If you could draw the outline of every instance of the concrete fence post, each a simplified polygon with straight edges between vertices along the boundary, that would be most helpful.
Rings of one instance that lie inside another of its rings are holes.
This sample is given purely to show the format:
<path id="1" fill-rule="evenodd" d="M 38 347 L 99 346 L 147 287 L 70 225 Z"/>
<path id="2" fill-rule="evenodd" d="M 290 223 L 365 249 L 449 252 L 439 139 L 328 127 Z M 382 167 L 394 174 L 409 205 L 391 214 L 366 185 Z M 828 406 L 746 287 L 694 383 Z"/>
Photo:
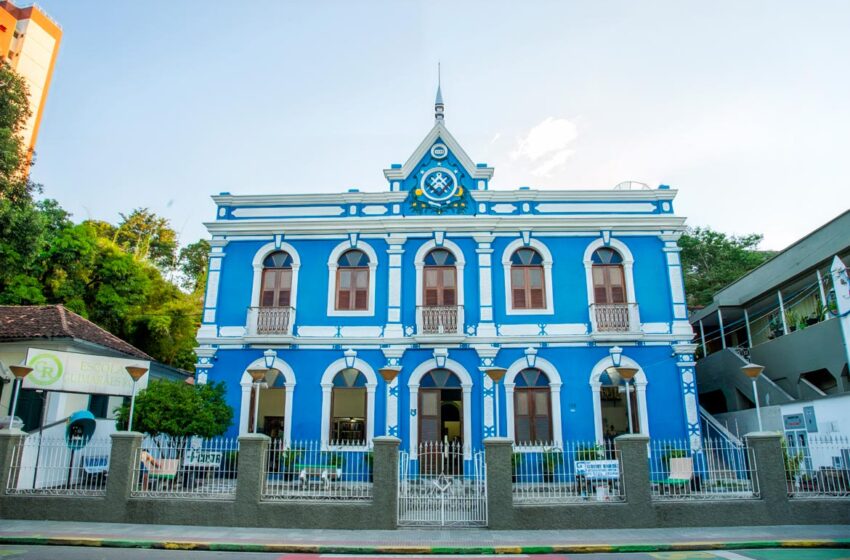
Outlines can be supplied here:
<path id="1" fill-rule="evenodd" d="M 373 510 L 375 515 L 373 519 L 376 529 L 393 529 L 397 527 L 398 500 L 399 452 L 400 438 L 387 436 L 373 438 Z"/>
<path id="2" fill-rule="evenodd" d="M 111 446 L 109 468 L 109 472 L 106 483 L 106 495 L 105 508 L 108 518 L 113 519 L 117 522 L 125 521 L 127 514 L 127 505 L 136 473 L 137 451 L 141 446 L 144 435 L 138 432 L 116 432 L 111 435 Z"/>
<path id="3" fill-rule="evenodd" d="M 512 465 L 513 441 L 508 438 L 485 438 L 484 443 L 485 450 L 488 522 L 490 529 L 508 529 L 513 528 L 514 513 L 512 487 Z"/>
<path id="4" fill-rule="evenodd" d="M 249 434 L 238 437 L 239 449 L 237 465 L 236 503 L 238 511 L 244 511 L 248 518 L 256 512 L 261 496 L 261 491 L 266 469 L 267 452 L 271 439 L 263 434 Z"/>
<path id="5" fill-rule="evenodd" d="M 22 443 L 26 434 L 17 428 L 12 429 L 6 429 L 0 430 L 0 495 L 5 494 L 8 482 L 15 447 Z"/>
<path id="6" fill-rule="evenodd" d="M 618 452 L 622 464 L 626 501 L 629 505 L 630 517 L 635 520 L 640 520 L 640 524 L 646 526 L 652 526 L 654 517 L 651 501 L 651 485 L 648 452 L 649 439 L 646 435 L 633 434 L 629 435 L 622 435 L 615 438 L 615 448 Z"/>
<path id="7" fill-rule="evenodd" d="M 773 518 L 781 518 L 788 507 L 788 497 L 784 458 L 781 443 L 781 434 L 777 432 L 752 432 L 744 436 L 748 447 L 752 450 L 751 456 L 755 463 L 755 474 L 761 499 L 765 501 L 767 508 Z"/>

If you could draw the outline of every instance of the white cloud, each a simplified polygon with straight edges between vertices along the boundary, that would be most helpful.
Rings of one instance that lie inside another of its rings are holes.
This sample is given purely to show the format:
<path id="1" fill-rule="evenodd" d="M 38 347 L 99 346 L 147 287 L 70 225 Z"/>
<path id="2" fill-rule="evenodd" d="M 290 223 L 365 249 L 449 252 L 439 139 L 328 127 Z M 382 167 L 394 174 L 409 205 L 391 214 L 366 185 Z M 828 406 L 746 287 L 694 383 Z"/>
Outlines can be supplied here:
<path id="1" fill-rule="evenodd" d="M 517 147 L 511 154 L 511 158 L 515 160 L 523 158 L 538 165 L 530 172 L 536 176 L 546 176 L 565 163 L 576 152 L 570 146 L 578 136 L 577 127 L 573 122 L 563 118 L 548 117 L 529 130 L 525 137 L 518 139 Z"/>

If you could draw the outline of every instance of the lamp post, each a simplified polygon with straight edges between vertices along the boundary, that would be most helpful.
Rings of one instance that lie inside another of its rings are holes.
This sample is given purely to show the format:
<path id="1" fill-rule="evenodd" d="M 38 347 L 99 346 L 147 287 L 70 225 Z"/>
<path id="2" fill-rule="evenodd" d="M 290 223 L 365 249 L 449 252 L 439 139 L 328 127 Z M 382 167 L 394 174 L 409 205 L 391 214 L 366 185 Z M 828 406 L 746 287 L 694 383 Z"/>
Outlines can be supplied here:
<path id="1" fill-rule="evenodd" d="M 631 403 L 631 394 L 630 383 L 634 376 L 638 370 L 637 368 L 621 366 L 613 368 L 625 382 L 625 389 L 627 405 L 627 409 L 629 433 L 634 434 Z"/>
<path id="2" fill-rule="evenodd" d="M 499 415 L 499 402 L 500 398 L 499 395 L 498 384 L 504 377 L 507 370 L 504 368 L 492 367 L 485 371 L 486 375 L 493 381 L 495 398 L 495 436 L 499 437 L 500 418 Z"/>
<path id="3" fill-rule="evenodd" d="M 9 426 L 10 428 L 14 427 L 14 421 L 16 414 L 16 408 L 19 394 L 21 390 L 23 381 L 28 374 L 33 371 L 32 367 L 21 365 L 10 365 L 9 367 L 16 379 L 17 385 L 11 409 L 11 417 Z"/>
<path id="4" fill-rule="evenodd" d="M 763 427 L 758 394 L 757 383 L 757 379 L 764 369 L 764 366 L 752 363 L 750 363 L 741 367 L 742 372 L 751 379 L 752 383 L 756 407 L 759 432 L 763 431 Z"/>
<path id="5" fill-rule="evenodd" d="M 132 431 L 134 411 L 134 407 L 136 392 L 136 382 L 140 379 L 148 372 L 148 368 L 137 366 L 126 366 L 125 368 L 132 379 L 131 405 L 128 426 L 128 431 Z"/>

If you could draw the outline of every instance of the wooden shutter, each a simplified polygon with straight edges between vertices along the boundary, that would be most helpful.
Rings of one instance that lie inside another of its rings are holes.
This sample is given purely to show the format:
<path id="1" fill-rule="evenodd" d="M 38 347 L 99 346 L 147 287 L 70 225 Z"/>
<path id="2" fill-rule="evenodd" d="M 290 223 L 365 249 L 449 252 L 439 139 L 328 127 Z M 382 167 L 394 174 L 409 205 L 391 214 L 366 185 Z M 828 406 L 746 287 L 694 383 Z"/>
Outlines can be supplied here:
<path id="1" fill-rule="evenodd" d="M 453 267 L 449 268 L 443 268 L 442 273 L 442 300 L 440 304 L 446 306 L 452 306 L 457 305 L 456 294 L 456 269 Z"/>
<path id="2" fill-rule="evenodd" d="M 343 268 L 338 269 L 337 282 L 337 301 L 336 310 L 349 310 L 351 305 L 351 291 L 350 289 L 352 280 L 351 275 L 351 271 L 348 269 Z"/>
<path id="3" fill-rule="evenodd" d="M 439 288 L 440 284 L 439 279 L 439 269 L 428 267 L 426 267 L 424 271 L 424 285 L 423 304 L 426 306 L 435 306 L 439 305 L 440 297 Z"/>
<path id="4" fill-rule="evenodd" d="M 606 285 L 606 280 L 605 267 L 594 265 L 592 268 L 593 283 L 594 291 L 594 303 L 601 304 L 611 303 L 608 299 L 608 291 Z"/>
<path id="5" fill-rule="evenodd" d="M 608 282 L 610 289 L 610 303 L 626 303 L 625 284 L 623 268 L 620 266 L 608 266 L 606 271 L 608 274 Z"/>
<path id="6" fill-rule="evenodd" d="M 516 389 L 514 393 L 515 407 L 515 441 L 519 443 L 532 441 L 532 421 L 531 423 L 532 404 L 530 398 L 530 392 L 526 389 Z"/>
<path id="7" fill-rule="evenodd" d="M 512 266 L 511 271 L 511 281 L 512 303 L 514 309 L 523 309 L 527 307 L 526 300 L 526 275 L 523 267 Z"/>
<path id="8" fill-rule="evenodd" d="M 533 435 L 535 440 L 545 442 L 552 441 L 551 426 L 551 418 L 550 393 L 548 387 L 544 389 L 535 389 L 530 392 L 533 397 L 534 413 L 533 427 L 534 431 Z"/>
<path id="9" fill-rule="evenodd" d="M 291 306 L 291 293 L 292 271 L 291 269 L 283 269 L 279 271 L 278 298 L 278 305 L 282 307 L 287 307 Z"/>
<path id="10" fill-rule="evenodd" d="M 368 310 L 369 269 L 357 269 L 353 271 L 353 287 L 354 291 L 353 304 L 353 309 L 358 310 Z"/>
<path id="11" fill-rule="evenodd" d="M 437 389 L 420 389 L 419 394 L 419 436 L 420 442 L 440 441 L 441 437 L 440 418 L 440 410 L 441 390 Z"/>
<path id="12" fill-rule="evenodd" d="M 534 309 L 545 309 L 545 295 L 544 272 L 542 267 L 527 267 L 526 272 L 528 276 L 528 283 L 527 281 L 529 295 L 528 300 L 529 304 L 528 307 Z"/>

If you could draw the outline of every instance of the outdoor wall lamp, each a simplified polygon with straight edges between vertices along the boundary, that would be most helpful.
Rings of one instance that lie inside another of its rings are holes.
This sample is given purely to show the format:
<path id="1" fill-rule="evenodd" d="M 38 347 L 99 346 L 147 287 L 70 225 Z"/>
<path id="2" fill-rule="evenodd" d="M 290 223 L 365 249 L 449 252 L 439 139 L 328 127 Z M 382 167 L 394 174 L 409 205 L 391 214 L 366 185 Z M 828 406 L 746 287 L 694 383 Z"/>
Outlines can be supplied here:
<path id="1" fill-rule="evenodd" d="M 348 348 L 344 353 L 344 359 L 346 368 L 353 368 L 355 364 L 357 353 L 354 349 Z"/>
<path id="2" fill-rule="evenodd" d="M 438 368 L 445 368 L 448 356 L 448 349 L 444 348 L 436 348 L 433 352 L 433 357 L 435 361 Z"/>
<path id="3" fill-rule="evenodd" d="M 495 436 L 499 437 L 500 420 L 499 411 L 499 391 L 498 384 L 504 377 L 507 371 L 505 368 L 491 367 L 485 371 L 486 375 L 491 379 L 494 385 L 495 407 Z"/>
<path id="4" fill-rule="evenodd" d="M 609 353 L 614 367 L 620 367 L 621 363 L 622 353 L 622 348 L 618 346 L 615 346 L 609 349 Z"/>
<path id="5" fill-rule="evenodd" d="M 536 349 L 532 347 L 528 347 L 524 352 L 525 357 L 528 368 L 534 368 L 536 364 L 537 354 L 538 353 Z"/>
<path id="6" fill-rule="evenodd" d="M 267 349 L 264 353 L 264 359 L 265 365 L 267 369 L 272 369 L 274 366 L 275 359 L 278 357 L 275 351 L 271 349 Z"/>
<path id="7" fill-rule="evenodd" d="M 11 415 L 12 417 L 10 421 L 9 428 L 14 427 L 14 421 L 19 393 L 20 393 L 24 379 L 29 373 L 33 371 L 33 368 L 25 365 L 10 365 L 9 368 L 15 377 L 17 384 L 11 409 Z"/>

